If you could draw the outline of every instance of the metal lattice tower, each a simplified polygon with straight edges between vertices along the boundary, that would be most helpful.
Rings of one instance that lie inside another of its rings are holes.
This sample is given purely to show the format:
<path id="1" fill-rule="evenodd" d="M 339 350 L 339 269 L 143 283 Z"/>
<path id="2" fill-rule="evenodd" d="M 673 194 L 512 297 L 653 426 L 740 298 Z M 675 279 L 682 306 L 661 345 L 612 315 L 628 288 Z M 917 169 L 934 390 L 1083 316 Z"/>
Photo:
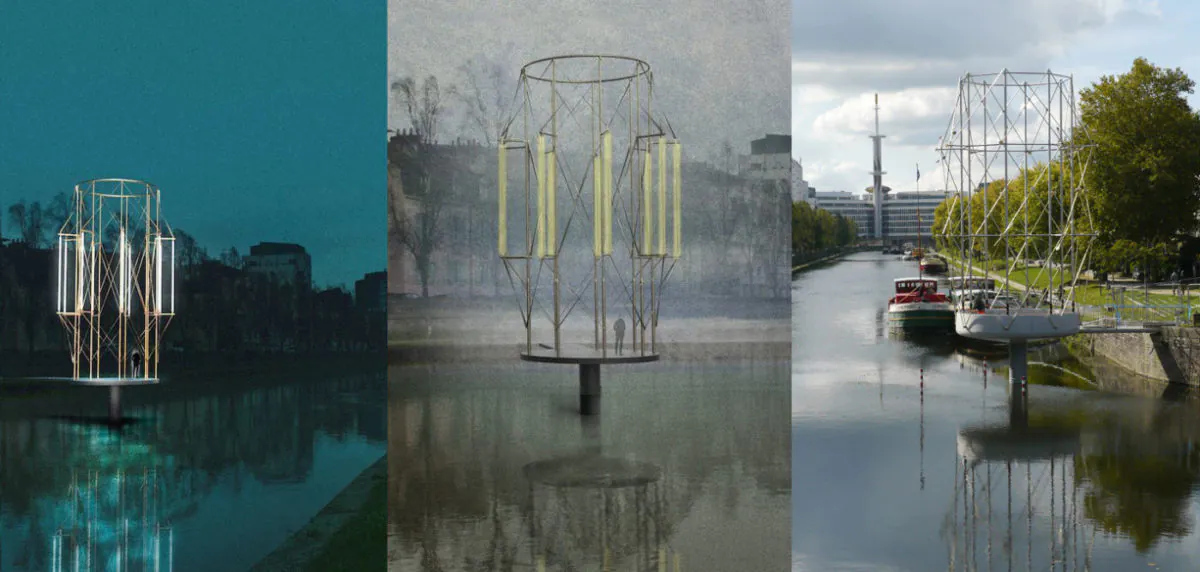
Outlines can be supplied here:
<path id="1" fill-rule="evenodd" d="M 158 375 L 159 347 L 164 332 L 175 312 L 174 236 L 161 217 L 160 190 L 148 182 L 124 179 L 97 179 L 75 185 L 71 212 L 58 234 L 56 276 L 57 282 L 56 313 L 67 332 L 75 380 L 113 383 L 156 380 Z M 134 353 L 141 355 L 140 368 L 133 365 Z"/>
<path id="2" fill-rule="evenodd" d="M 521 105 L 501 134 L 499 156 L 499 254 L 511 279 L 523 290 L 521 313 L 526 332 L 525 353 L 535 352 L 534 323 L 540 322 L 553 332 L 552 359 L 590 353 L 606 360 L 612 352 L 608 332 L 617 317 L 630 319 L 631 353 L 645 357 L 656 354 L 658 313 L 666 280 L 681 255 L 681 146 L 668 122 L 653 110 L 653 76 L 646 62 L 625 56 L 569 55 L 536 60 L 521 68 L 516 101 Z M 591 304 L 591 324 L 575 309 Z M 563 349 L 573 344 L 586 349 Z"/>
<path id="3" fill-rule="evenodd" d="M 1003 261 L 1003 291 L 1018 295 L 1019 304 L 999 306 L 999 297 L 983 315 L 960 306 L 955 327 L 961 335 L 983 339 L 1012 340 L 1061 337 L 1078 332 L 1080 324 L 1075 302 L 1075 286 L 1089 262 L 1094 233 L 1083 182 L 1091 151 L 1079 121 L 1072 77 L 1046 72 L 1031 73 L 1004 71 L 992 74 L 968 74 L 959 80 L 957 101 L 938 149 L 950 196 L 945 224 L 938 231 L 944 246 L 964 260 L 963 276 L 987 276 L 993 269 L 988 265 Z"/>

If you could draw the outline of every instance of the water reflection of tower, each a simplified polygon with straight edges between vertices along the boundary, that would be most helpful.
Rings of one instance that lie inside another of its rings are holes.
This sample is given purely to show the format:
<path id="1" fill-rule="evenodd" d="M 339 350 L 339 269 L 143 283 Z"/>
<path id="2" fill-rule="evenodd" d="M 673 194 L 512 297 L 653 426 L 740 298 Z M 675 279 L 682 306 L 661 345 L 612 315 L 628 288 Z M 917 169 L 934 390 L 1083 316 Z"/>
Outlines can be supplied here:
<path id="1" fill-rule="evenodd" d="M 51 546 L 51 571 L 128 570 L 173 570 L 173 527 L 160 521 L 163 502 L 159 472 L 142 462 L 136 448 L 131 452 L 118 447 L 116 457 L 106 458 L 100 454 L 100 461 L 74 471 L 65 503 L 63 522 L 53 536 Z"/>
<path id="2" fill-rule="evenodd" d="M 584 445 L 579 454 L 553 458 L 525 465 L 524 472 L 528 485 L 528 529 L 536 568 L 540 571 L 548 569 L 652 570 L 663 571 L 672 563 L 676 571 L 681 569 L 681 556 L 670 549 L 669 540 L 673 533 L 672 512 L 662 470 L 654 464 L 604 454 L 599 419 L 581 422 Z"/>
<path id="3" fill-rule="evenodd" d="M 983 549 L 987 569 L 991 568 L 997 556 L 1011 570 L 1024 553 L 1023 569 L 1039 569 L 1060 565 L 1066 568 L 1090 570 L 1092 544 L 1087 531 L 1096 532 L 1084 519 L 1073 477 L 1068 481 L 1067 472 L 1074 469 L 1062 459 L 1071 459 L 1080 449 L 1079 431 L 1029 426 L 1028 396 L 1013 391 L 1010 398 L 1009 424 L 960 430 L 952 508 L 942 529 L 948 543 L 949 570 L 971 570 L 979 568 L 979 549 Z M 1034 506 L 1045 501 L 1049 500 L 1048 531 L 1036 543 L 1033 518 Z M 1004 478 L 999 491 L 1001 498 L 993 501 L 993 475 Z M 1018 529 L 1024 520 L 1024 550 L 1019 546 Z M 996 503 L 1003 503 L 999 518 L 993 515 Z M 997 524 L 1004 531 L 997 545 L 996 529 Z M 985 528 L 983 537 L 978 536 L 980 526 Z"/>

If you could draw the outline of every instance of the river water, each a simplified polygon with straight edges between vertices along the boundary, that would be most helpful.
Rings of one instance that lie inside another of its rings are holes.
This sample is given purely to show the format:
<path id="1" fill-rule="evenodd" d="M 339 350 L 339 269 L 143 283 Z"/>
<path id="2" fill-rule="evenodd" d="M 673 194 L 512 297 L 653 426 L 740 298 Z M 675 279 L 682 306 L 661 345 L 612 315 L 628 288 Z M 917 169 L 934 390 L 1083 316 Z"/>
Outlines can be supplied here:
<path id="1" fill-rule="evenodd" d="M 391 570 L 537 570 L 540 562 L 549 570 L 698 570 L 711 571 L 782 570 L 788 568 L 789 501 L 786 360 L 674 362 L 603 367 L 603 404 L 598 417 L 586 420 L 579 415 L 577 367 L 517 362 L 515 350 L 511 360 L 495 363 L 391 367 L 389 374 L 389 561 Z"/>
<path id="2" fill-rule="evenodd" d="M 1200 570 L 1200 407 L 1191 393 L 1131 376 L 1109 365 L 1080 363 L 1058 345 L 1031 349 L 1028 394 L 1008 389 L 1003 350 L 965 343 L 953 336 L 915 339 L 888 332 L 885 310 L 894 278 L 916 275 L 915 264 L 875 253 L 860 253 L 798 277 L 793 286 L 792 443 L 792 570 Z"/>
<path id="3" fill-rule="evenodd" d="M 364 368 L 368 373 L 271 379 L 250 375 L 192 382 L 166 381 L 158 386 L 125 389 L 124 415 L 135 420 L 117 431 L 102 423 L 108 413 L 105 389 L 76 387 L 30 396 L 4 392 L 0 409 L 0 570 L 247 570 L 304 525 L 350 481 L 385 453 L 384 385 L 378 368 Z"/>

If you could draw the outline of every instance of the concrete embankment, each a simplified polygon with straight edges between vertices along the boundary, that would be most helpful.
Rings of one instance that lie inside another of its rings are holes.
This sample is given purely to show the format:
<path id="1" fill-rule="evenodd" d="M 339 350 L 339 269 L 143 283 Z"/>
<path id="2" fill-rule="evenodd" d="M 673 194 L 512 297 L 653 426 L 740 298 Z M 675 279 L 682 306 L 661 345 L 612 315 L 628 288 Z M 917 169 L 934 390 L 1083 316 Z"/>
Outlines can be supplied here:
<path id="1" fill-rule="evenodd" d="M 294 571 L 307 569 L 317 555 L 322 554 L 332 537 L 340 530 L 359 518 L 365 503 L 369 500 L 373 488 L 387 479 L 387 457 L 383 457 L 367 468 L 336 496 L 302 528 L 252 568 L 252 572 Z M 378 534 L 382 537 L 387 531 L 380 529 Z M 382 559 L 382 553 L 377 557 Z"/>
<path id="2" fill-rule="evenodd" d="M 1163 327 L 1156 333 L 1127 333 L 1081 334 L 1068 339 L 1068 346 L 1077 354 L 1089 358 L 1101 357 L 1131 372 L 1151 379 L 1200 387 L 1200 329 L 1188 327 Z"/>

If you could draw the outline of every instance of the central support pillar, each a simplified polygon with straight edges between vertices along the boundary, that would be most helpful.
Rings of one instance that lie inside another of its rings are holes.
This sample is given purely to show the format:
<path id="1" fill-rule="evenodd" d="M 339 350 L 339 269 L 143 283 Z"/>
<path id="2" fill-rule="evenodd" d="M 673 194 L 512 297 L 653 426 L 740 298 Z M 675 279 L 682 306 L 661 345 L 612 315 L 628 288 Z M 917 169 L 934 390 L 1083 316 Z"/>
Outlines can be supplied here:
<path id="1" fill-rule="evenodd" d="M 579 365 L 580 371 L 580 408 L 581 414 L 587 416 L 600 414 L 601 385 L 600 364 L 596 363 L 582 363 Z"/>
<path id="2" fill-rule="evenodd" d="M 119 422 L 121 418 L 120 389 L 119 385 L 112 385 L 109 389 L 109 418 L 111 422 Z"/>
<path id="3" fill-rule="evenodd" d="M 1010 342 L 1010 358 L 1009 379 L 1011 385 L 1018 386 L 1021 384 L 1023 379 L 1027 381 L 1027 341 L 1023 340 L 1014 340 Z"/>

